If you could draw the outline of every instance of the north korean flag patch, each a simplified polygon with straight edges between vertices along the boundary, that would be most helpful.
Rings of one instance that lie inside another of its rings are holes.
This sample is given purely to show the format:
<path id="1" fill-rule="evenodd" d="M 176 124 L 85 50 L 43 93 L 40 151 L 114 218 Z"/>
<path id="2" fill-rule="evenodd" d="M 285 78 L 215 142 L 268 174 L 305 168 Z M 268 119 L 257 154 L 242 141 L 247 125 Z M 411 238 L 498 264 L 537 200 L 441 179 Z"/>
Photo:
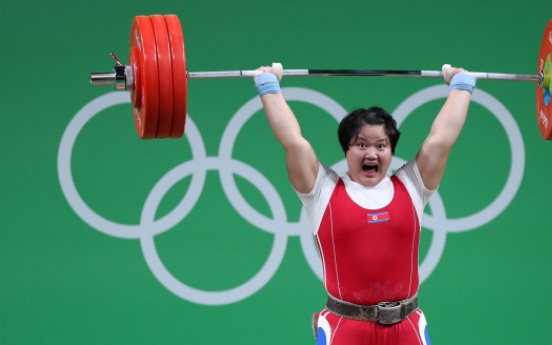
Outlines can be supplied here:
<path id="1" fill-rule="evenodd" d="M 390 219 L 389 212 L 387 211 L 382 211 L 384 212 L 372 213 L 368 213 L 367 216 L 367 220 L 368 224 L 372 224 L 384 222 L 388 222 Z"/>

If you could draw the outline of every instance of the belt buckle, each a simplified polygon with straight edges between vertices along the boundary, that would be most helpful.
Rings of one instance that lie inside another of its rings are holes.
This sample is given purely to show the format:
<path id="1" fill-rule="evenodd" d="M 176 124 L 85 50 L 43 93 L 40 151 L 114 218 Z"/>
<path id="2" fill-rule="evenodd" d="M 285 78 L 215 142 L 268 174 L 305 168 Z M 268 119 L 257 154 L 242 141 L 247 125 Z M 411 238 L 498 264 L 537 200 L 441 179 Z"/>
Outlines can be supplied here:
<path id="1" fill-rule="evenodd" d="M 402 321 L 405 317 L 405 307 L 404 303 L 400 302 L 381 302 L 377 304 L 377 322 L 381 324 L 387 325 L 396 323 Z"/>
<path id="2" fill-rule="evenodd" d="M 378 308 L 372 308 L 374 307 L 368 308 L 359 305 L 357 308 L 357 313 L 358 317 L 362 320 L 371 321 L 377 320 L 378 316 Z"/>

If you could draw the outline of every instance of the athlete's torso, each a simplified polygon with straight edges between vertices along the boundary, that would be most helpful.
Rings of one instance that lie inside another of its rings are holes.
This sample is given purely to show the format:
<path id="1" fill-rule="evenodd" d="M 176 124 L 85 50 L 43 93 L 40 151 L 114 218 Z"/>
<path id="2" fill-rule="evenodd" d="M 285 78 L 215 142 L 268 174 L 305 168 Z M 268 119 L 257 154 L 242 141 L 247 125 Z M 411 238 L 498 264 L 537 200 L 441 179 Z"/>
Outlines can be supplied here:
<path id="1" fill-rule="evenodd" d="M 391 179 L 393 188 L 393 196 L 389 204 L 379 209 L 367 209 L 356 204 L 349 196 L 342 180 L 339 180 L 330 199 L 321 221 L 317 236 L 317 242 L 322 260 L 324 272 L 324 283 L 328 293 L 339 299 L 358 304 L 375 304 L 385 301 L 394 301 L 406 299 L 416 295 L 418 288 L 418 250 L 420 230 L 420 224 L 417 213 L 405 185 L 395 175 Z"/>

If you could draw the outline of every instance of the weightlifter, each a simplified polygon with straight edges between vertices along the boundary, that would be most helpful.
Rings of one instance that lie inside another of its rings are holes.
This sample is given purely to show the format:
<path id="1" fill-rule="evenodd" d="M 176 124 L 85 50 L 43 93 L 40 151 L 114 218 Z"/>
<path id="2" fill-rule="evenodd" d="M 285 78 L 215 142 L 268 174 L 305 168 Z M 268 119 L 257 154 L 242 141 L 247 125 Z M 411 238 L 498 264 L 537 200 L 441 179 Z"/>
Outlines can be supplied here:
<path id="1" fill-rule="evenodd" d="M 298 121 L 281 93 L 282 65 L 274 64 L 270 67 L 260 67 L 254 80 L 272 130 L 284 149 L 289 179 L 307 211 L 313 229 L 323 266 L 323 283 L 328 295 L 326 306 L 320 313 L 315 314 L 315 334 L 318 344 L 347 345 L 395 345 L 430 344 L 425 316 L 418 305 L 417 295 L 419 286 L 418 263 L 418 250 L 423 210 L 429 199 L 438 187 L 442 178 L 449 154 L 464 125 L 476 79 L 461 68 L 443 65 L 444 79 L 450 90 L 447 98 L 433 122 L 430 132 L 415 157 L 389 177 L 388 172 L 400 135 L 395 119 L 383 109 L 378 107 L 355 110 L 343 118 L 338 127 L 338 139 L 347 161 L 348 171 L 341 175 L 319 161 L 313 147 L 302 135 Z"/>

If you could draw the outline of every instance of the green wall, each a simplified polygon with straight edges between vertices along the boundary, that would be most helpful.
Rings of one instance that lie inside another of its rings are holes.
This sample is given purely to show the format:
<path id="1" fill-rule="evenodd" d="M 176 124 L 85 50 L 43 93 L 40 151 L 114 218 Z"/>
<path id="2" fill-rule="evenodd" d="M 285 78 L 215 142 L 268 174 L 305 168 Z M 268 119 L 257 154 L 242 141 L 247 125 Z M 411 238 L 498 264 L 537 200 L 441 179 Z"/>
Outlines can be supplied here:
<path id="1" fill-rule="evenodd" d="M 131 19 L 138 14 L 174 13 L 180 17 L 184 31 L 189 71 L 251 69 L 278 61 L 288 68 L 440 69 L 445 62 L 474 71 L 536 74 L 541 38 L 552 11 L 549 1 L 318 1 L 116 1 L 32 1 L 4 2 L 0 8 L 1 99 L 0 152 L 0 344 L 313 344 L 310 317 L 325 301 L 314 246 L 299 202 L 287 181 L 283 154 L 258 107 L 255 87 L 250 79 L 192 80 L 189 84 L 189 122 L 185 139 L 140 141 L 135 132 L 128 95 L 89 85 L 89 72 L 110 71 L 112 50 L 126 63 Z M 454 149 L 441 187 L 426 209 L 421 246 L 422 283 L 420 297 L 434 344 L 546 344 L 552 337 L 549 293 L 552 288 L 550 212 L 552 143 L 540 138 L 535 109 L 534 83 L 480 80 L 463 134 Z M 344 164 L 336 137 L 336 117 L 359 106 L 381 105 L 399 117 L 403 134 L 396 152 L 395 165 L 414 156 L 443 100 L 441 79 L 288 77 L 281 82 L 309 140 L 327 165 Z"/>

